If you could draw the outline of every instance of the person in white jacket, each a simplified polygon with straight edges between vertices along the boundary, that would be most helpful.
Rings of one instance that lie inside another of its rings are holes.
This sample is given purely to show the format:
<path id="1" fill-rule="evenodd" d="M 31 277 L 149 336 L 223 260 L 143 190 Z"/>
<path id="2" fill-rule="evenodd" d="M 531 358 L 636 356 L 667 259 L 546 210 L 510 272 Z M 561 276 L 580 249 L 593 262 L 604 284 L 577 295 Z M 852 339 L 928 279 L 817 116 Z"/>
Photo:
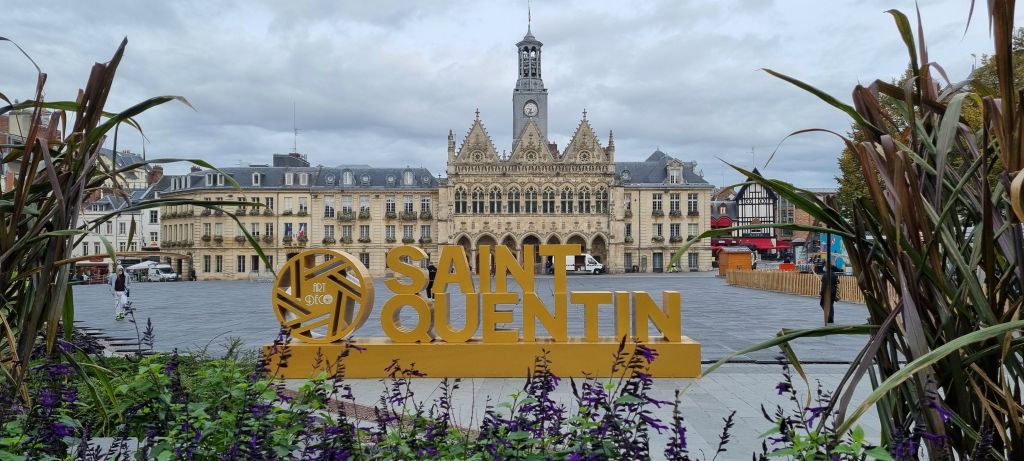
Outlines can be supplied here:
<path id="1" fill-rule="evenodd" d="M 115 271 L 108 276 L 108 282 L 113 292 L 115 316 L 115 320 L 119 321 L 125 319 L 125 306 L 128 300 L 128 291 L 131 278 L 126 275 L 123 267 L 118 265 Z"/>

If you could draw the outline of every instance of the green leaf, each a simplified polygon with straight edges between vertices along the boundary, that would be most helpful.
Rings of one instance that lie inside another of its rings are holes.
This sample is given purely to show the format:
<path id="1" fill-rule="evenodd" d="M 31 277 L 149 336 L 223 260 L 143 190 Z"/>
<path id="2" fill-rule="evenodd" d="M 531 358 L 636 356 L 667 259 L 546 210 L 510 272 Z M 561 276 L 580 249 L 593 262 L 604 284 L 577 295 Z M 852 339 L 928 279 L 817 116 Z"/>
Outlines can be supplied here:
<path id="1" fill-rule="evenodd" d="M 835 432 L 839 434 L 846 433 L 855 422 L 872 406 L 892 390 L 916 374 L 932 366 L 940 360 L 966 346 L 993 338 L 1024 327 L 1024 320 L 1002 323 L 963 335 L 938 347 L 905 365 L 876 387 L 874 391 L 866 397 L 850 416 Z"/>
<path id="2" fill-rule="evenodd" d="M 880 461 L 894 461 L 893 457 L 889 453 L 888 451 L 881 447 L 875 447 L 865 451 L 865 454 L 870 457 Z"/>
<path id="3" fill-rule="evenodd" d="M 624 405 L 633 404 L 638 404 L 643 402 L 643 400 L 633 395 L 628 394 L 624 394 L 615 399 L 615 404 L 620 404 Z"/>

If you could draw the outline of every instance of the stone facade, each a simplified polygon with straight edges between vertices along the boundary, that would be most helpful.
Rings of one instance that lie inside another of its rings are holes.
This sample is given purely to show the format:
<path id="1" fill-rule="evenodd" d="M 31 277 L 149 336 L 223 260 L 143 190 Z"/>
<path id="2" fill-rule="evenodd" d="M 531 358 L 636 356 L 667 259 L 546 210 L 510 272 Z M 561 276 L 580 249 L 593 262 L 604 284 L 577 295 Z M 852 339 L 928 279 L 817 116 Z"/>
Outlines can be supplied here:
<path id="1" fill-rule="evenodd" d="M 384 274 L 386 252 L 399 244 L 419 244 L 430 254 L 436 254 L 437 223 L 433 215 L 437 201 L 438 180 L 423 168 L 374 168 L 363 165 L 333 167 L 285 166 L 279 161 L 272 165 L 219 169 L 240 185 L 238 190 L 218 172 L 201 171 L 174 178 L 171 187 L 161 195 L 165 198 L 183 198 L 213 202 L 244 201 L 254 205 L 248 207 L 222 206 L 220 211 L 185 205 L 165 207 L 163 217 L 164 249 L 191 255 L 197 279 L 247 279 L 270 276 L 271 271 L 248 242 L 239 224 L 259 243 L 275 271 L 291 256 L 309 248 L 329 248 L 345 251 L 360 259 L 375 274 Z"/>

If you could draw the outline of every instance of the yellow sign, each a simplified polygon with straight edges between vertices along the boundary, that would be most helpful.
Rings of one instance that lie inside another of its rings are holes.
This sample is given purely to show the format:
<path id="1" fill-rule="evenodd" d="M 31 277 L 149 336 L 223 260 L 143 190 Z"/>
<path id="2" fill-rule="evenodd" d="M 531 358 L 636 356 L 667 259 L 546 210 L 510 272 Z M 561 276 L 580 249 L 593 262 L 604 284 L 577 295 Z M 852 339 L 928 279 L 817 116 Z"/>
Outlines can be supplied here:
<path id="1" fill-rule="evenodd" d="M 430 281 L 419 263 L 428 257 L 421 248 L 410 246 L 398 246 L 387 253 L 387 267 L 395 276 L 384 283 L 393 294 L 380 309 L 381 327 L 388 339 L 374 338 L 357 342 L 366 349 L 345 359 L 348 377 L 380 377 L 393 358 L 415 365 L 431 377 L 520 376 L 542 350 L 551 353 L 556 373 L 563 376 L 600 375 L 610 371 L 611 357 L 623 336 L 651 345 L 662 357 L 651 366 L 653 376 L 692 377 L 699 375 L 700 345 L 681 335 L 681 297 L 679 291 L 663 291 L 660 307 L 647 292 L 603 291 L 568 292 L 565 264 L 554 264 L 553 305 L 546 305 L 537 294 L 533 262 L 536 252 L 557 262 L 580 253 L 579 245 L 523 245 L 522 265 L 506 245 L 479 247 L 479 267 L 488 267 L 493 262 L 495 276 L 484 270 L 475 285 L 463 246 L 441 246 L 431 300 L 423 294 Z M 360 261 L 347 253 L 315 248 L 291 258 L 276 278 L 272 299 L 278 319 L 301 344 L 294 345 L 285 377 L 308 377 L 317 371 L 309 369 L 318 351 L 329 358 L 332 351 L 341 352 L 338 342 L 351 336 L 369 317 L 374 301 L 373 281 Z M 582 305 L 584 337 L 571 339 L 567 334 L 569 304 Z M 451 300 L 455 296 L 462 296 L 466 303 L 461 326 L 452 324 Z M 598 318 L 611 315 L 615 326 L 615 337 L 599 337 Z M 401 313 L 407 309 L 415 312 L 413 325 L 403 325 Z M 514 310 L 521 310 L 522 326 L 513 325 Z M 510 276 L 520 288 L 518 292 L 508 291 Z M 653 336 L 650 325 L 658 331 Z"/>

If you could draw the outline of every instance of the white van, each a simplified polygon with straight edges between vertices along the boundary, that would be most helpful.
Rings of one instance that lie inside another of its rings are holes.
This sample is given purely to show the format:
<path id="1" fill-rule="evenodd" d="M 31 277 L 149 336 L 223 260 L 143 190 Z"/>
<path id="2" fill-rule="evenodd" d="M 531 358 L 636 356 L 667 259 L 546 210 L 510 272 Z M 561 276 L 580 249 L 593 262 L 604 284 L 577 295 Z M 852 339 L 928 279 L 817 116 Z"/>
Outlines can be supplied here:
<path id="1" fill-rule="evenodd" d="M 179 279 L 178 274 L 174 272 L 171 266 L 167 264 L 157 264 L 150 267 L 148 271 L 148 280 L 152 282 L 155 281 L 175 281 Z"/>
<path id="2" fill-rule="evenodd" d="M 604 272 L 603 264 L 599 262 L 589 254 L 583 254 L 585 255 L 566 256 L 566 271 L 568 272 L 600 274 Z"/>

